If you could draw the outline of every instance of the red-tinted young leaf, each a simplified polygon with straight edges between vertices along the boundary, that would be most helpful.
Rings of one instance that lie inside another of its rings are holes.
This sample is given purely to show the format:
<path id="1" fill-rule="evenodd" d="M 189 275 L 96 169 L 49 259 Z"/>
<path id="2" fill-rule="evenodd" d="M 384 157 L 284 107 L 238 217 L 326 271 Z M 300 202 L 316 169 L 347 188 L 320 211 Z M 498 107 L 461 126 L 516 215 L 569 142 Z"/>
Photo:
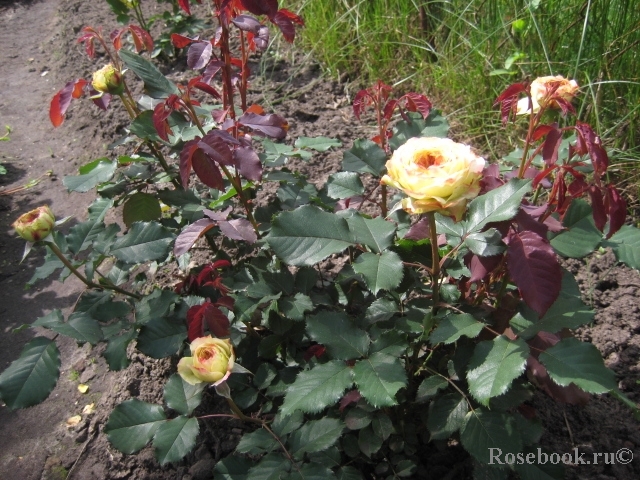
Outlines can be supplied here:
<path id="1" fill-rule="evenodd" d="M 202 138 L 198 145 L 207 156 L 212 160 L 221 165 L 230 166 L 234 165 L 233 153 L 225 140 L 220 136 L 212 132 L 210 132 Z"/>
<path id="2" fill-rule="evenodd" d="M 244 8 L 246 10 L 255 15 L 266 15 L 270 17 L 276 14 L 278 10 L 278 0 L 240 0 L 240 2 Z"/>
<path id="3" fill-rule="evenodd" d="M 230 336 L 230 322 L 226 315 L 216 306 L 209 302 L 205 302 L 203 310 L 203 314 L 210 332 L 216 337 L 221 338 Z"/>
<path id="4" fill-rule="evenodd" d="M 554 250 L 546 239 L 531 231 L 524 231 L 516 233 L 511 232 L 508 237 L 507 264 L 509 274 L 514 281 L 527 305 L 535 311 L 542 317 L 557 298 L 561 288 L 562 271 Z"/>
<path id="5" fill-rule="evenodd" d="M 187 13 L 187 15 L 191 15 L 190 8 L 190 0 L 178 0 L 178 4 L 183 11 Z"/>
<path id="6" fill-rule="evenodd" d="M 412 225 L 407 233 L 404 238 L 409 240 L 418 241 L 425 239 L 430 238 L 429 222 L 426 218 L 422 218 Z"/>
<path id="7" fill-rule="evenodd" d="M 487 277 L 487 275 L 493 271 L 501 264 L 503 257 L 502 255 L 496 255 L 489 257 L 481 257 L 472 253 L 470 253 L 465 256 L 465 263 L 470 271 L 471 275 L 469 281 L 471 283 L 480 281 Z"/>
<path id="8" fill-rule="evenodd" d="M 505 183 L 500 176 L 500 166 L 496 163 L 492 163 L 485 167 L 483 171 L 483 175 L 480 181 L 481 190 L 480 194 L 483 194 L 501 186 Z"/>
<path id="9" fill-rule="evenodd" d="M 602 232 L 604 230 L 607 220 L 607 213 L 605 210 L 605 202 L 602 193 L 599 188 L 593 185 L 588 188 L 589 198 L 590 196 L 591 204 L 593 215 L 593 217 L 596 228 Z"/>
<path id="10" fill-rule="evenodd" d="M 571 169 L 571 172 L 574 177 L 573 181 L 568 185 L 568 192 L 573 198 L 577 198 L 581 196 L 589 187 L 587 183 L 585 182 L 584 177 L 581 173 Z"/>
<path id="11" fill-rule="evenodd" d="M 532 183 L 533 188 L 536 188 L 541 182 L 545 181 L 548 176 L 554 171 L 558 169 L 557 165 L 552 165 L 539 172 L 534 178 L 534 179 Z"/>
<path id="12" fill-rule="evenodd" d="M 222 98 L 219 92 L 212 86 L 202 81 L 201 82 L 202 76 L 199 76 L 189 80 L 188 87 L 189 91 L 190 90 L 195 88 L 211 95 L 218 100 Z"/>
<path id="13" fill-rule="evenodd" d="M 394 99 L 390 99 L 384 106 L 383 111 L 383 116 L 384 120 L 388 121 L 392 118 L 393 114 L 393 113 L 398 105 L 398 101 Z"/>
<path id="14" fill-rule="evenodd" d="M 305 25 L 304 21 L 302 17 L 287 9 L 282 8 L 278 10 L 278 13 L 288 18 L 294 23 L 300 26 L 304 26 Z"/>
<path id="15" fill-rule="evenodd" d="M 555 96 L 553 97 L 554 99 L 556 104 L 561 110 L 563 116 L 565 116 L 570 112 L 575 114 L 575 109 L 571 102 L 559 96 Z"/>
<path id="16" fill-rule="evenodd" d="M 547 238 L 548 227 L 544 223 L 540 223 L 538 219 L 536 219 L 525 210 L 521 208 L 515 218 L 517 222 L 520 231 L 526 231 L 528 230 L 534 232 L 543 238 Z"/>
<path id="17" fill-rule="evenodd" d="M 600 139 L 589 125 L 583 122 L 577 121 L 575 127 L 577 132 L 576 151 L 579 155 L 584 155 L 588 153 L 591 159 L 595 173 L 598 176 L 604 175 L 608 167 L 609 161 L 606 151 L 603 147 Z"/>
<path id="18" fill-rule="evenodd" d="M 129 25 L 128 28 L 131 33 L 135 48 L 137 53 L 139 53 L 146 49 L 149 53 L 153 51 L 154 43 L 152 38 L 148 32 L 142 28 L 136 25 Z"/>
<path id="19" fill-rule="evenodd" d="M 198 143 L 201 138 L 197 137 L 196 138 L 185 143 L 181 151 L 180 156 L 180 165 L 179 167 L 182 184 L 185 189 L 188 187 L 190 175 L 192 167 L 192 157 L 195 151 L 199 148 Z"/>
<path id="20" fill-rule="evenodd" d="M 340 401 L 340 405 L 339 409 L 341 412 L 349 405 L 353 403 L 357 403 L 362 397 L 358 390 L 352 390 L 345 395 Z"/>
<path id="21" fill-rule="evenodd" d="M 95 39 L 101 35 L 101 29 L 96 30 L 92 27 L 86 26 L 81 29 L 82 35 L 78 39 L 78 43 L 84 43 L 86 54 L 91 58 L 95 58 Z"/>
<path id="22" fill-rule="evenodd" d="M 532 137 L 533 141 L 537 141 L 547 135 L 550 131 L 554 129 L 555 128 L 550 125 L 549 125 L 543 124 L 545 125 L 539 125 L 534 131 Z M 557 124 L 554 124 L 556 127 L 557 129 Z"/>
<path id="23" fill-rule="evenodd" d="M 283 36 L 287 42 L 292 43 L 295 39 L 295 26 L 291 19 L 284 15 L 280 12 L 278 12 L 273 16 L 268 17 L 280 30 Z"/>
<path id="24" fill-rule="evenodd" d="M 238 119 L 238 123 L 272 138 L 279 139 L 285 139 L 289 126 L 286 120 L 282 117 L 276 114 L 262 115 L 251 113 L 245 113 Z"/>
<path id="25" fill-rule="evenodd" d="M 174 255 L 177 257 L 185 253 L 194 245 L 197 240 L 209 230 L 215 226 L 215 223 L 211 220 L 207 218 L 202 218 L 187 226 L 177 237 L 174 246 Z"/>
<path id="26" fill-rule="evenodd" d="M 367 106 L 371 104 L 372 100 L 371 96 L 368 90 L 363 89 L 358 92 L 354 98 L 353 103 L 353 108 L 354 114 L 358 120 L 360 120 L 360 116 Z"/>
<path id="27" fill-rule="evenodd" d="M 231 20 L 239 29 L 247 32 L 251 32 L 257 34 L 262 25 L 255 17 L 248 15 L 239 15 Z"/>
<path id="28" fill-rule="evenodd" d="M 156 130 L 160 138 L 168 142 L 169 140 L 169 136 L 172 132 L 167 119 L 172 112 L 172 109 L 168 106 L 166 101 L 158 104 L 154 109 L 152 117 L 153 123 Z"/>
<path id="29" fill-rule="evenodd" d="M 625 199 L 620 195 L 616 188 L 612 185 L 608 185 L 606 192 L 606 203 L 608 208 L 609 222 L 609 229 L 607 233 L 607 238 L 609 238 L 619 230 L 624 224 L 627 212 L 627 207 Z"/>
<path id="30" fill-rule="evenodd" d="M 55 128 L 63 123 L 65 114 L 70 104 L 72 98 L 78 99 L 82 95 L 84 87 L 88 82 L 82 78 L 69 82 L 54 96 L 50 104 L 50 110 L 49 112 L 50 120 Z"/>
<path id="31" fill-rule="evenodd" d="M 310 359 L 314 357 L 319 358 L 326 352 L 326 347 L 320 344 L 315 344 L 311 346 L 310 346 L 305 352 L 303 357 L 305 361 L 309 361 Z"/>
<path id="32" fill-rule="evenodd" d="M 221 221 L 218 225 L 222 234 L 231 239 L 236 240 L 244 240 L 251 244 L 257 242 L 257 235 L 251 223 L 247 220 L 242 218 L 234 219 L 228 221 Z"/>
<path id="33" fill-rule="evenodd" d="M 199 36 L 194 37 L 196 38 L 191 38 L 177 33 L 173 33 L 170 38 L 174 47 L 179 48 L 184 48 L 195 42 L 199 41 Z"/>
<path id="34" fill-rule="evenodd" d="M 228 296 L 222 296 L 216 300 L 214 304 L 218 306 L 222 306 L 230 310 L 232 310 L 234 306 L 235 302 L 235 301 L 232 297 Z"/>
<path id="35" fill-rule="evenodd" d="M 196 305 L 189 308 L 186 319 L 188 327 L 188 338 L 191 343 L 196 338 L 204 336 L 204 314 L 203 316 L 204 305 Z"/>
<path id="36" fill-rule="evenodd" d="M 433 106 L 430 100 L 424 95 L 412 92 L 409 92 L 399 99 L 399 103 L 404 100 L 406 109 L 412 112 L 419 112 L 425 120 L 429 115 Z"/>
<path id="37" fill-rule="evenodd" d="M 529 84 L 525 82 L 513 84 L 506 88 L 497 98 L 494 102 L 494 106 L 500 104 L 501 108 L 501 115 L 502 123 L 505 124 L 508 122 L 510 116 L 516 112 L 517 104 L 519 97 L 522 93 L 527 93 L 529 89 Z"/>
<path id="38" fill-rule="evenodd" d="M 256 152 L 250 147 L 239 147 L 233 151 L 234 161 L 239 173 L 246 179 L 254 181 L 260 181 L 262 177 L 263 169 L 260 159 Z"/>
<path id="39" fill-rule="evenodd" d="M 91 88 L 90 92 L 92 102 L 101 109 L 105 111 L 107 110 L 109 105 L 112 98 L 111 94 L 105 93 L 100 94 L 102 95 L 98 95 L 98 92 Z"/>
<path id="40" fill-rule="evenodd" d="M 187 56 L 187 64 L 191 69 L 198 70 L 203 68 L 207 65 L 211 58 L 213 50 L 210 41 L 201 41 L 196 43 L 192 43 L 189 48 Z"/>
<path id="41" fill-rule="evenodd" d="M 542 152 L 543 160 L 548 167 L 556 164 L 558 157 L 558 151 L 562 138 L 562 131 L 558 127 L 558 123 L 553 123 L 550 129 L 547 133 L 546 138 L 543 144 Z"/>
<path id="42" fill-rule="evenodd" d="M 198 177 L 203 183 L 211 188 L 222 190 L 224 189 L 224 182 L 220 170 L 213 160 L 206 154 L 205 154 L 201 148 L 197 148 L 192 155 L 191 160 L 193 169 Z"/>

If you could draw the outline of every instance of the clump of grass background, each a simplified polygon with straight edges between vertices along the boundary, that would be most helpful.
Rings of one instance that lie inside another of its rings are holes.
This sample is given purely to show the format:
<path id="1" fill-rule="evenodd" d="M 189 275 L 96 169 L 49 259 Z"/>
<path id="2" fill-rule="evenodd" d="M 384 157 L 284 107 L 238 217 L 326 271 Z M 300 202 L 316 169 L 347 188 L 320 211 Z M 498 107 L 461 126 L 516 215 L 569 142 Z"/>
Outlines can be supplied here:
<path id="1" fill-rule="evenodd" d="M 367 86 L 377 79 L 396 85 L 399 90 L 415 90 L 428 95 L 448 114 L 451 121 L 465 126 L 458 132 L 484 151 L 501 150 L 512 147 L 504 144 L 504 135 L 495 135 L 500 127 L 492 101 L 507 84 L 527 78 L 559 74 L 576 79 L 583 89 L 578 107 L 579 118 L 594 125 L 605 138 L 613 153 L 625 151 L 624 160 L 640 161 L 640 10 L 635 0 L 293 0 L 291 5 L 303 14 L 307 26 L 301 32 L 303 43 L 334 77 L 346 76 L 358 86 Z"/>

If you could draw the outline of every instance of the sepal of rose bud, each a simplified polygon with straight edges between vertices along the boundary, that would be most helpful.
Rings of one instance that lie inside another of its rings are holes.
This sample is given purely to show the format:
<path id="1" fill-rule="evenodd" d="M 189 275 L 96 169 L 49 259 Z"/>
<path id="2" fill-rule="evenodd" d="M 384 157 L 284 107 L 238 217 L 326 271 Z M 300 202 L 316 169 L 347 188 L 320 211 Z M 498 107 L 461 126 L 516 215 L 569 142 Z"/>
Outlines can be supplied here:
<path id="1" fill-rule="evenodd" d="M 123 74 L 112 65 L 108 64 L 98 71 L 94 72 L 93 76 L 92 85 L 95 90 L 102 93 L 108 93 L 114 95 L 121 95 L 124 90 Z"/>
<path id="2" fill-rule="evenodd" d="M 45 205 L 31 211 L 20 216 L 12 225 L 18 235 L 28 242 L 37 242 L 42 240 L 49 236 L 53 229 L 55 224 L 55 216 L 49 207 Z"/>

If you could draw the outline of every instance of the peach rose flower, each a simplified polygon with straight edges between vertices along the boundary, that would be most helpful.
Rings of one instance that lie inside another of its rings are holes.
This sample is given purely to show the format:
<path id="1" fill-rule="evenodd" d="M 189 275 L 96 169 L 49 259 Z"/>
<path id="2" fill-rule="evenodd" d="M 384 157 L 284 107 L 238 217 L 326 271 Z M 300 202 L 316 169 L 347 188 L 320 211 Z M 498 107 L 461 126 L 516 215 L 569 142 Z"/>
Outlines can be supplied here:
<path id="1" fill-rule="evenodd" d="M 220 339 L 209 336 L 205 337 L 196 338 L 190 345 L 192 357 L 183 357 L 178 364 L 178 372 L 183 379 L 188 383 L 193 385 L 204 382 L 211 383 L 215 386 L 219 385 L 225 381 L 231 373 L 234 366 L 235 356 L 232 344 L 228 339 Z"/>
<path id="2" fill-rule="evenodd" d="M 531 99 L 533 107 L 533 113 L 538 112 L 541 107 L 559 108 L 556 99 L 562 99 L 570 103 L 578 92 L 579 86 L 575 80 L 568 80 L 561 76 L 546 76 L 537 78 L 530 84 Z M 517 104 L 517 115 L 532 113 L 529 107 L 529 99 L 526 97 L 519 100 Z"/>

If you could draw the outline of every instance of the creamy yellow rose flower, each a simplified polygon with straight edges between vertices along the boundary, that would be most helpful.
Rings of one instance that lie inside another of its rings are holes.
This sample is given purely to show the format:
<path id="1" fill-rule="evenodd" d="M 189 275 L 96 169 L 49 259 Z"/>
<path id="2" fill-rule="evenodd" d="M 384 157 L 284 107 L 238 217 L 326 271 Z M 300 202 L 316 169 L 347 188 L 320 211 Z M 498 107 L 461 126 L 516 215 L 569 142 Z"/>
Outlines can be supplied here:
<path id="1" fill-rule="evenodd" d="M 480 181 L 486 161 L 472 152 L 469 146 L 455 142 L 447 138 L 422 137 L 410 139 L 395 151 L 386 164 L 387 172 L 380 182 L 403 191 L 409 197 L 402 200 L 402 208 L 412 214 L 435 212 L 454 217 L 456 221 L 461 220 L 465 212 L 467 201 L 476 197 L 480 190 Z"/>
<path id="2" fill-rule="evenodd" d="M 18 235 L 28 242 L 37 242 L 47 237 L 51 232 L 55 224 L 55 218 L 53 213 L 48 206 L 42 206 L 20 216 L 12 225 Z"/>
<path id="3" fill-rule="evenodd" d="M 560 98 L 570 103 L 579 91 L 579 86 L 575 80 L 568 80 L 561 76 L 546 76 L 537 78 L 530 84 L 531 99 L 533 107 L 533 113 L 538 112 L 541 107 L 548 106 L 552 108 L 557 108 L 557 103 L 554 98 Z M 527 114 L 531 112 L 529 105 L 529 99 L 526 97 L 519 100 L 517 104 L 517 115 Z"/>
<path id="4" fill-rule="evenodd" d="M 116 69 L 113 65 L 109 64 L 93 73 L 92 85 L 95 90 L 99 92 L 112 94 L 115 95 L 121 95 L 124 90 L 124 85 L 121 72 Z"/>
<path id="5" fill-rule="evenodd" d="M 204 382 L 212 383 L 216 386 L 225 381 L 229 376 L 234 366 L 235 356 L 232 344 L 228 339 L 220 339 L 212 337 L 210 336 L 197 338 L 191 343 L 190 347 L 192 355 L 191 357 L 183 357 L 178 364 L 178 372 L 183 379 L 188 383 L 193 385 Z"/>

